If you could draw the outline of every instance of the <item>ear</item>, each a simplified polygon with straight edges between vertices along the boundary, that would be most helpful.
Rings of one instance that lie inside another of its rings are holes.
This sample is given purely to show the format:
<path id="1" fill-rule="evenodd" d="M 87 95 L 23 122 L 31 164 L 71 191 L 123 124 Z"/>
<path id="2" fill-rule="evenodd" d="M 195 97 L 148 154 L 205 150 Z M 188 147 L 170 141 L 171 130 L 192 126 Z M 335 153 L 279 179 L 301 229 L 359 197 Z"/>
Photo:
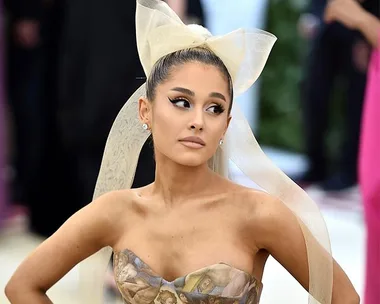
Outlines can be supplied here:
<path id="1" fill-rule="evenodd" d="M 141 122 L 147 124 L 150 128 L 152 119 L 151 121 L 152 106 L 150 102 L 144 97 L 140 97 L 139 102 L 139 118 Z"/>
<path id="2" fill-rule="evenodd" d="M 225 129 L 223 133 L 223 137 L 224 137 L 227 131 L 232 118 L 232 116 L 229 116 L 227 120 L 226 128 Z"/>

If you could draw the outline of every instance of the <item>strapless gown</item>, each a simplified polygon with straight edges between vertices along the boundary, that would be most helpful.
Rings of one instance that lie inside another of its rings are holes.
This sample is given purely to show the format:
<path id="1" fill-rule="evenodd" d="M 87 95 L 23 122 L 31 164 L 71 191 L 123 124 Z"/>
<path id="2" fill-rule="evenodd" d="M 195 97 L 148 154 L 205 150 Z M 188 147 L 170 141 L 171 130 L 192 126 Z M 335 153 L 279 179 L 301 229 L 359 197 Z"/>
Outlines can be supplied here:
<path id="1" fill-rule="evenodd" d="M 125 303 L 132 304 L 258 304 L 262 289 L 262 283 L 246 272 L 224 263 L 219 263 L 205 267 L 171 281 L 167 281 L 156 273 L 143 261 L 130 250 L 114 253 L 114 272 L 116 283 Z"/>

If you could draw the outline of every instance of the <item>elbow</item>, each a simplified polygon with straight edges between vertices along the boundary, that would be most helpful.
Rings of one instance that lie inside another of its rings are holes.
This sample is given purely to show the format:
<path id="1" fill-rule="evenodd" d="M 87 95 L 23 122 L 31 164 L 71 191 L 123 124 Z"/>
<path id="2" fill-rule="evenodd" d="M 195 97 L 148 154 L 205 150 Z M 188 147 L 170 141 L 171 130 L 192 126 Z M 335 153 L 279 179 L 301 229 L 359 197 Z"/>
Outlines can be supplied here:
<path id="1" fill-rule="evenodd" d="M 34 294 L 34 293 L 29 292 L 30 288 L 22 281 L 16 280 L 13 277 L 7 284 L 5 287 L 4 292 L 6 296 L 10 303 L 25 303 L 26 299 L 30 300 L 30 296 Z"/>
<path id="2" fill-rule="evenodd" d="M 360 297 L 358 293 L 353 289 L 351 290 L 342 291 L 341 293 L 333 295 L 332 304 L 360 304 Z"/>
<path id="3" fill-rule="evenodd" d="M 352 293 L 349 293 L 349 297 L 345 302 L 345 303 L 354 304 L 360 304 L 360 297 L 358 293 L 357 294 L 356 290 L 352 290 Z"/>
<path id="4" fill-rule="evenodd" d="M 5 287 L 4 292 L 6 296 L 10 303 L 36 303 L 36 302 L 40 303 L 42 298 L 44 300 L 46 296 L 46 291 L 42 291 L 41 289 L 34 287 L 23 280 L 17 279 L 16 280 L 13 276 L 9 281 Z"/>
<path id="5" fill-rule="evenodd" d="M 352 304 L 360 304 L 360 298 L 359 294 L 355 292 L 355 294 L 352 300 Z"/>
<path id="6" fill-rule="evenodd" d="M 345 298 L 341 303 L 339 300 L 339 303 L 346 304 L 360 304 L 360 297 L 356 292 L 355 290 L 354 292 L 346 297 Z"/>
<path id="7" fill-rule="evenodd" d="M 5 287 L 5 289 L 4 291 L 6 296 L 11 303 L 13 302 L 17 293 L 17 289 L 16 285 L 18 284 L 15 284 L 11 281 L 9 281 Z"/>

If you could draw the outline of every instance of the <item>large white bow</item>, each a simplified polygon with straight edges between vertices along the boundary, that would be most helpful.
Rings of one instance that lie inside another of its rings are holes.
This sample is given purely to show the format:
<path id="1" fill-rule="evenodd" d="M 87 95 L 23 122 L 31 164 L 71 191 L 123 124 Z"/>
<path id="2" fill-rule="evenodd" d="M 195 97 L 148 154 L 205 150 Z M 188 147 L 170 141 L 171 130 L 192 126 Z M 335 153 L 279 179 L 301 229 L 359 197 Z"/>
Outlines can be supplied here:
<path id="1" fill-rule="evenodd" d="M 263 69 L 273 46 L 277 38 L 270 33 L 257 29 L 249 30 L 239 29 L 222 36 L 212 36 L 210 32 L 202 26 L 196 25 L 185 25 L 171 9 L 162 1 L 157 1 L 137 0 L 136 24 L 137 42 L 140 59 L 147 77 L 150 73 L 152 68 L 157 61 L 162 57 L 178 50 L 200 46 L 206 46 L 214 52 L 224 63 L 232 77 L 235 94 L 238 95 L 245 91 L 257 80 Z"/>

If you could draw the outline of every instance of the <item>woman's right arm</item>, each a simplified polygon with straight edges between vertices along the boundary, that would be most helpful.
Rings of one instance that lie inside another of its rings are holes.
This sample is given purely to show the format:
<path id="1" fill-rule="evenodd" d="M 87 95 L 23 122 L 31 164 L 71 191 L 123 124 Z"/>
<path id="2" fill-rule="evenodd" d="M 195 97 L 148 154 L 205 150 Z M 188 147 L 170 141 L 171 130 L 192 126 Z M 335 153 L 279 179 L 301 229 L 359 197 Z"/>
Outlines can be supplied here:
<path id="1" fill-rule="evenodd" d="M 78 263 L 104 247 L 113 245 L 117 236 L 115 228 L 115 219 L 120 218 L 114 216 L 121 210 L 118 210 L 119 202 L 122 198 L 118 192 L 110 192 L 100 197 L 76 213 L 63 224 L 60 229 L 44 242 L 22 262 L 6 286 L 5 291 L 6 295 L 12 304 L 22 304 L 26 303 L 45 304 L 52 303 L 45 293 Z"/>

